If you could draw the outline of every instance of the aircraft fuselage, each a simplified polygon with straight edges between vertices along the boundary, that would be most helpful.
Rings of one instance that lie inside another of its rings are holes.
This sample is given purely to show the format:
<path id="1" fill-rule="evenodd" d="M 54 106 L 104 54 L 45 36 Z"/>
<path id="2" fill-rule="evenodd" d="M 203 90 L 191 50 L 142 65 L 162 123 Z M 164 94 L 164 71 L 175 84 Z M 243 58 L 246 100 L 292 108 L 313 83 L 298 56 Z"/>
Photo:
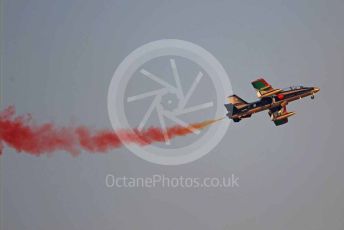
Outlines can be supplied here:
<path id="1" fill-rule="evenodd" d="M 318 92 L 320 88 L 314 87 L 290 87 L 290 88 L 282 90 L 275 95 L 267 96 L 269 97 L 264 97 L 257 101 L 249 103 L 242 108 L 238 109 L 238 111 L 231 113 L 233 114 L 228 113 L 227 116 L 234 120 L 249 117 L 253 114 L 264 110 L 268 110 L 268 109 L 272 111 L 277 110 L 291 102 L 302 98 L 310 96 L 314 99 L 314 94 Z"/>

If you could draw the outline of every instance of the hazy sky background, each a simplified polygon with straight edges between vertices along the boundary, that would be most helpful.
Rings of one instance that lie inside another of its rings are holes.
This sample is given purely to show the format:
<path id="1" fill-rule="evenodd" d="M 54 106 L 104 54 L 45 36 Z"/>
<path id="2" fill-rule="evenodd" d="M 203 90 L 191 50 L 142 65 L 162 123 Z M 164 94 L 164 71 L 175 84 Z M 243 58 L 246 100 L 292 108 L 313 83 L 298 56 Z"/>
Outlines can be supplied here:
<path id="1" fill-rule="evenodd" d="M 53 121 L 58 124 L 86 124 L 92 127 L 111 127 L 107 111 L 107 90 L 113 73 L 122 60 L 132 51 L 145 43 L 166 38 L 174 38 L 189 41 L 204 47 L 218 59 L 229 74 L 234 92 L 249 101 L 255 100 L 255 92 L 249 82 L 262 75 L 275 87 L 294 85 L 318 86 L 321 90 L 314 100 L 306 99 L 289 105 L 289 110 L 297 112 L 287 125 L 276 128 L 265 112 L 255 115 L 250 119 L 230 126 L 222 142 L 208 155 L 190 164 L 171 167 L 156 165 L 142 160 L 123 148 L 104 155 L 85 153 L 76 158 L 62 152 L 56 152 L 50 157 L 36 157 L 17 153 L 7 147 L 1 157 L 2 229 L 51 230 L 72 229 L 198 229 L 339 229 L 344 229 L 343 134 L 344 38 L 344 2 L 340 0 L 321 1 L 129 1 L 77 0 L 73 1 L 19 0 L 2 0 L 2 38 L 2 108 L 15 104 L 18 114 L 31 113 L 37 122 Z M 228 189 L 110 189 L 105 187 L 105 176 L 110 173 L 122 176 L 150 176 L 154 174 L 164 174 L 168 176 L 227 176 L 233 173 L 240 177 L 240 188 Z"/>

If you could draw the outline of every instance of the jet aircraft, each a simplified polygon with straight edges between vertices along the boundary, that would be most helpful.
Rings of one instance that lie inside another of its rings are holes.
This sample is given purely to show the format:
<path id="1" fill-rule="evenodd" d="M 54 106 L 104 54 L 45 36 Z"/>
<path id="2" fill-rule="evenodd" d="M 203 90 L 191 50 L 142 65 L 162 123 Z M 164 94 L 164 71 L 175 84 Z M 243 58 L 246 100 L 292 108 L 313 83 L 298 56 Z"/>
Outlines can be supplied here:
<path id="1" fill-rule="evenodd" d="M 228 111 L 227 116 L 235 122 L 238 122 L 243 119 L 251 117 L 252 114 L 265 110 L 267 110 L 270 117 L 276 126 L 282 125 L 288 122 L 288 118 L 296 113 L 292 112 L 288 112 L 286 107 L 288 103 L 309 96 L 314 100 L 314 96 L 320 89 L 316 87 L 293 86 L 283 89 L 278 89 L 274 88 L 262 78 L 260 78 L 252 82 L 253 87 L 256 89 L 259 100 L 251 103 L 248 103 L 235 94 L 228 97 L 229 104 L 225 104 L 225 106 Z"/>

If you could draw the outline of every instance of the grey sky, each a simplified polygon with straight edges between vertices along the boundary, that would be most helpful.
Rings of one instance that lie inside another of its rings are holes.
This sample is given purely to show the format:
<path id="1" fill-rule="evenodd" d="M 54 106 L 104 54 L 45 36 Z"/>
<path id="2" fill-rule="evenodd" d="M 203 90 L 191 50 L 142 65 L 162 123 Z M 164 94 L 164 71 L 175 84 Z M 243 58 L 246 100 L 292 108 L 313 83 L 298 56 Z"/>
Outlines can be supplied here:
<path id="1" fill-rule="evenodd" d="M 33 157 L 7 148 L 1 157 L 2 229 L 50 230 L 77 229 L 248 229 L 344 229 L 343 137 L 343 130 L 344 44 L 344 2 L 340 0 L 322 1 L 104 1 L 77 0 L 73 1 L 19 0 L 3 0 L 1 9 L 2 37 L 2 106 L 15 105 L 18 113 L 31 113 L 37 122 L 53 121 L 59 124 L 86 124 L 92 127 L 111 127 L 107 111 L 107 90 L 113 73 L 122 60 L 132 51 L 147 42 L 167 38 L 174 38 L 189 41 L 204 47 L 218 59 L 229 74 L 233 91 L 245 100 L 255 100 L 255 92 L 249 82 L 263 75 L 273 86 L 282 88 L 291 85 L 318 86 L 321 90 L 313 102 L 308 98 L 290 105 L 288 110 L 297 112 L 287 125 L 276 128 L 265 113 L 257 114 L 250 119 L 230 126 L 224 139 L 211 153 L 193 163 L 174 167 L 161 166 L 144 161 L 123 148 L 104 155 L 81 154 L 77 159 L 62 152 L 56 152 L 50 157 Z M 153 174 L 164 174 L 170 176 L 226 176 L 234 173 L 240 177 L 240 188 L 199 190 L 191 189 L 109 189 L 105 187 L 105 176 L 109 173 L 125 176 L 149 176 Z"/>

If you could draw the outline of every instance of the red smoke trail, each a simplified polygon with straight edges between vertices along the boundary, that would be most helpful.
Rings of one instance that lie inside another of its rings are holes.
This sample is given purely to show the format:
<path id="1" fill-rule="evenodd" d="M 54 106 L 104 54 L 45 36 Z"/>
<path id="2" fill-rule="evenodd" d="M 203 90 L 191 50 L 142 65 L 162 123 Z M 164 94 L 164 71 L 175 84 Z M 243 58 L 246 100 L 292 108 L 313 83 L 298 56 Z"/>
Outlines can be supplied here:
<path id="1" fill-rule="evenodd" d="M 92 130 L 84 126 L 74 127 L 58 127 L 51 123 L 47 123 L 39 125 L 34 124 L 30 115 L 22 116 L 15 116 L 15 110 L 12 105 L 0 113 L 0 155 L 4 147 L 3 143 L 19 152 L 25 152 L 32 155 L 38 156 L 56 151 L 65 151 L 73 155 L 77 155 L 83 150 L 94 153 L 99 152 L 103 153 L 122 146 L 124 142 L 129 144 L 146 145 L 156 142 L 165 142 L 163 130 L 154 127 L 139 131 L 137 129 L 129 130 L 120 130 L 115 132 L 110 130 Z M 179 136 L 184 136 L 193 132 L 188 128 L 177 125 L 166 129 L 169 139 Z M 198 123 L 190 124 L 190 127 L 196 129 L 203 129 L 218 120 L 208 120 Z"/>

